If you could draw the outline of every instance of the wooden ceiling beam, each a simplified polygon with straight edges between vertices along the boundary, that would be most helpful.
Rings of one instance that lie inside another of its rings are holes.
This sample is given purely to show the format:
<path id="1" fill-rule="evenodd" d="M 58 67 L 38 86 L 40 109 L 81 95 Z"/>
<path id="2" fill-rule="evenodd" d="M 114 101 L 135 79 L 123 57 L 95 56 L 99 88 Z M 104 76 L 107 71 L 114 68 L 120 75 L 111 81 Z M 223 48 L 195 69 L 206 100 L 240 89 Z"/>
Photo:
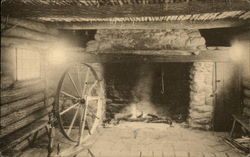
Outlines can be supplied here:
<path id="1" fill-rule="evenodd" d="M 163 4 L 145 4 L 133 5 L 111 6 L 102 6 L 98 7 L 94 6 L 90 7 L 86 6 L 72 6 L 40 5 L 36 6 L 32 5 L 24 5 L 6 4 L 1 6 L 2 10 L 2 15 L 7 16 L 27 18 L 34 18 L 38 19 L 43 17 L 55 19 L 60 18 L 78 18 L 94 18 L 92 19 L 101 18 L 108 18 L 131 17 L 159 16 L 182 15 L 188 15 L 206 13 L 222 12 L 231 11 L 250 11 L 250 5 L 248 1 L 239 0 L 230 2 L 229 4 L 225 1 L 217 1 L 215 2 L 211 1 L 207 1 L 203 2 L 197 1 L 175 3 Z"/>
<path id="2" fill-rule="evenodd" d="M 204 29 L 219 28 L 234 27 L 245 26 L 249 26 L 250 24 L 250 19 L 248 20 L 240 20 L 234 19 L 236 20 L 228 19 L 223 19 L 225 20 L 205 21 L 187 21 L 189 20 L 181 21 L 165 21 L 159 22 L 161 21 L 149 22 L 118 22 L 114 23 L 108 22 L 66 22 L 48 23 L 48 26 L 51 26 L 51 28 L 64 29 L 70 29 L 74 30 L 89 29 L 87 30 L 96 29 Z"/>

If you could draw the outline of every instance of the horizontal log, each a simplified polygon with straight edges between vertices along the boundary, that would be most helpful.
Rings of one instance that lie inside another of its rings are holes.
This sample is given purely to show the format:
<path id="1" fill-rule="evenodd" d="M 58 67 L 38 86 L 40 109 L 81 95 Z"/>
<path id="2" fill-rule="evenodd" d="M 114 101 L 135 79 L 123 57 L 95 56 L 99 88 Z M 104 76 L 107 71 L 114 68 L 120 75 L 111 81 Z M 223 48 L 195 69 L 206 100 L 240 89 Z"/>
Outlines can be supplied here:
<path id="1" fill-rule="evenodd" d="M 241 0 L 242 1 L 231 1 L 230 7 L 227 2 L 221 1 L 216 1 L 216 3 L 209 1 L 191 1 L 188 3 L 182 2 L 178 3 L 158 4 L 129 5 L 118 6 L 114 5 L 107 5 L 96 7 L 90 7 L 82 5 L 80 6 L 72 6 L 64 5 L 66 6 L 56 5 L 32 5 L 32 7 L 28 5 L 14 4 L 4 4 L 2 7 L 2 15 L 8 15 L 14 17 L 33 18 L 37 20 L 40 17 L 45 17 L 54 19 L 59 18 L 67 18 L 71 17 L 88 18 L 94 20 L 97 18 L 117 18 L 121 17 L 128 18 L 132 17 L 153 16 L 158 16 L 175 15 L 171 18 L 177 19 L 178 15 L 189 15 L 205 13 L 215 13 L 220 12 L 250 10 L 249 2 Z"/>
<path id="2" fill-rule="evenodd" d="M 40 84 L 36 84 L 32 86 L 24 87 L 26 88 L 15 89 L 11 89 L 4 91 L 1 92 L 1 101 L 0 99 L 1 105 L 8 103 L 15 102 L 15 101 L 23 99 L 35 94 L 44 90 L 44 84 L 42 83 Z"/>
<path id="3" fill-rule="evenodd" d="M 36 111 L 45 107 L 45 105 L 44 101 L 40 101 L 42 102 L 32 104 L 32 105 L 27 107 L 11 113 L 12 114 L 10 114 L 6 116 L 1 116 L 1 122 L 0 127 L 7 127 L 7 126 L 12 124 L 28 116 L 32 113 Z M 54 98 L 49 98 L 48 100 L 48 104 L 52 104 L 54 102 Z"/>
<path id="4" fill-rule="evenodd" d="M 108 54 L 114 55 L 119 54 L 123 54 L 138 55 L 163 56 L 184 56 L 188 55 L 191 56 L 195 56 L 195 54 L 199 54 L 203 55 L 210 54 L 211 56 L 213 55 L 220 54 L 225 55 L 225 57 L 229 55 L 229 51 L 227 50 L 204 50 L 194 49 L 196 50 L 188 49 L 169 49 L 157 50 L 159 49 L 153 50 L 110 50 L 106 49 L 108 50 L 97 51 L 89 52 L 87 53 L 99 54 L 97 55 Z M 77 49 L 72 49 L 74 52 L 74 50 L 77 52 L 81 52 L 81 49 L 79 49 L 75 48 Z M 84 49 L 82 49 L 82 52 L 87 51 Z"/>
<path id="5" fill-rule="evenodd" d="M 119 54 L 123 54 L 140 55 L 147 55 L 164 56 L 185 56 L 189 55 L 189 56 L 193 54 L 197 51 L 199 51 L 198 53 L 202 52 L 198 50 L 106 50 L 100 51 L 96 50 L 98 51 L 93 51 L 88 53 L 94 53 L 99 55 L 106 54 L 115 54 L 113 55 Z M 215 50 L 214 52 L 216 52 Z"/>
<path id="6" fill-rule="evenodd" d="M 208 50 L 204 51 L 200 51 L 199 55 L 173 55 L 174 50 L 162 50 L 161 54 L 165 51 L 166 51 L 165 55 L 144 55 L 147 54 L 157 54 L 157 50 L 127 50 L 123 52 L 123 50 L 110 51 L 108 50 L 105 52 L 94 52 L 97 54 L 85 53 L 81 53 L 80 51 L 76 51 L 71 53 L 66 57 L 67 59 L 66 63 L 73 63 L 76 61 L 80 61 L 90 63 L 119 63 L 126 62 L 131 63 L 136 62 L 134 63 L 141 62 L 139 63 L 160 62 L 194 62 L 198 61 L 211 62 L 231 62 L 231 60 L 227 51 L 217 50 L 219 51 L 214 51 L 216 53 L 211 53 L 212 51 Z M 170 55 L 166 54 L 171 51 Z M 187 52 L 189 52 L 188 49 Z M 133 55 L 136 54 L 138 55 Z"/>
<path id="7" fill-rule="evenodd" d="M 113 23 L 109 22 L 57 22 L 56 24 L 52 23 L 48 23 L 51 27 L 59 29 L 70 29 L 74 30 L 81 29 L 204 29 L 217 28 L 234 27 L 248 25 L 250 21 L 242 20 L 234 20 L 224 19 L 226 20 L 206 21 L 201 21 L 203 20 L 197 21 L 190 21 L 186 20 L 184 21 L 164 21 L 140 22 L 117 22 Z"/>
<path id="8" fill-rule="evenodd" d="M 7 62 L 11 62 L 13 65 L 14 60 L 15 62 L 16 56 L 16 49 L 12 47 L 1 47 L 1 62 L 4 62 L 2 61 Z"/>
<path id="9" fill-rule="evenodd" d="M 39 140 L 39 138 L 43 138 L 43 136 L 47 136 L 46 134 L 46 132 L 47 134 L 46 129 L 43 129 L 43 128 L 39 130 L 35 139 L 34 135 L 32 136 L 28 136 L 26 139 L 19 143 L 14 147 L 12 148 L 15 150 L 23 150 L 29 146 L 33 147 L 32 146 L 32 145 L 31 141 L 36 140 L 40 141 Z"/>
<path id="10" fill-rule="evenodd" d="M 33 48 L 38 48 L 38 50 L 45 50 L 51 47 L 52 46 L 51 43 L 42 41 L 37 41 L 25 39 L 12 37 L 1 37 L 1 46 L 13 47 L 26 48 L 28 49 Z"/>
<path id="11" fill-rule="evenodd" d="M 250 80 L 248 79 L 244 79 L 242 82 L 243 87 L 244 87 L 248 89 L 250 89 Z"/>
<path id="12" fill-rule="evenodd" d="M 250 98 L 250 89 L 244 89 L 243 93 L 245 94 L 243 95 L 247 97 Z"/>
<path id="13" fill-rule="evenodd" d="M 0 109 L 1 111 L 1 117 L 3 117 L 11 113 L 11 114 L 17 112 L 19 112 L 21 109 L 26 108 L 32 105 L 42 101 L 43 99 L 44 101 L 44 92 L 40 92 L 40 93 L 33 95 L 21 100 L 6 104 L 2 105 Z M 48 95 L 48 97 L 50 97 L 54 95 L 54 92 L 51 90 L 49 90 Z"/>
<path id="14" fill-rule="evenodd" d="M 44 24 L 29 20 L 15 18 L 5 17 L 1 16 L 1 23 L 11 24 L 15 26 L 19 26 L 30 29 L 31 30 L 38 31 L 36 32 L 41 32 L 46 34 L 46 33 L 54 35 L 57 35 L 58 34 L 58 30 L 48 27 L 45 25 Z"/>
<path id="15" fill-rule="evenodd" d="M 250 108 L 250 98 L 244 98 L 243 103 L 244 105 Z"/>
<path id="16" fill-rule="evenodd" d="M 18 81 L 14 84 L 14 88 L 17 88 L 15 89 L 20 88 L 24 88 L 29 86 L 33 86 L 37 84 L 44 84 L 44 80 L 40 79 L 32 79 L 30 80 Z"/>
<path id="17" fill-rule="evenodd" d="M 2 62 L 1 63 L 1 72 L 5 75 L 10 75 L 14 77 L 15 74 L 14 74 L 16 70 L 16 65 L 15 67 L 16 64 L 15 63 L 13 64 L 10 62 L 4 61 Z"/>
<path id="18" fill-rule="evenodd" d="M 14 82 L 15 82 L 12 76 L 1 76 L 1 90 L 5 90 L 13 86 Z"/>
<path id="19" fill-rule="evenodd" d="M 2 31 L 2 36 L 11 37 L 15 37 L 28 39 L 32 40 L 41 41 L 55 41 L 56 39 L 56 38 L 50 35 L 40 32 L 35 31 L 28 29 L 20 27 L 17 26 L 17 27 L 10 28 Z"/>
<path id="20" fill-rule="evenodd" d="M 1 152 L 3 152 L 7 151 L 11 148 L 17 150 L 19 150 L 25 148 L 27 145 L 28 147 L 29 142 L 33 140 L 34 136 L 33 134 L 38 131 L 37 138 L 38 138 L 46 132 L 45 127 L 48 123 L 48 121 L 46 120 L 38 120 L 30 124 L 26 127 L 18 130 L 15 132 L 4 137 L 0 142 L 0 148 Z"/>
<path id="21" fill-rule="evenodd" d="M 246 107 L 244 107 L 243 111 L 243 115 L 248 116 L 250 117 L 250 108 Z"/>
<path id="22" fill-rule="evenodd" d="M 12 47 L 2 47 L 1 45 L 1 69 L 2 75 L 7 75 L 11 77 L 12 77 L 13 80 L 16 80 L 16 49 Z"/>
<path id="23" fill-rule="evenodd" d="M 1 132 L 0 137 L 1 138 L 21 128 L 28 125 L 33 122 L 39 119 L 40 119 L 48 114 L 52 109 L 53 108 L 51 104 L 45 108 L 39 110 L 33 113 L 27 117 L 24 118 L 19 121 L 12 124 L 4 128 L 1 128 Z"/>

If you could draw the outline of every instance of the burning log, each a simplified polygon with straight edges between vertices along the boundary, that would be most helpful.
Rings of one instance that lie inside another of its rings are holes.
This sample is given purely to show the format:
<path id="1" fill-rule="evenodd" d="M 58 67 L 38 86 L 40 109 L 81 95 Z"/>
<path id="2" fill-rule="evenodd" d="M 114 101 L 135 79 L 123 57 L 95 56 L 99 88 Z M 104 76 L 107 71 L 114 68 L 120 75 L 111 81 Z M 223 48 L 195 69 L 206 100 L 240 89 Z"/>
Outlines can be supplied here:
<path id="1" fill-rule="evenodd" d="M 130 113 L 120 113 L 116 114 L 114 118 L 116 118 L 114 119 L 119 121 L 120 120 L 126 120 L 132 117 L 132 114 Z"/>
<path id="2" fill-rule="evenodd" d="M 118 121 L 117 124 L 122 120 L 132 122 L 138 122 L 155 123 L 165 123 L 170 125 L 171 127 L 172 125 L 172 120 L 171 118 L 161 117 L 158 116 L 153 114 L 147 114 L 147 116 L 143 117 L 142 114 L 138 116 L 135 118 L 134 119 L 131 113 L 127 113 L 123 114 L 124 113 L 119 113 L 115 115 L 115 120 Z"/>
<path id="3" fill-rule="evenodd" d="M 148 114 L 148 116 L 153 117 L 146 120 L 148 121 L 145 122 L 150 123 L 165 123 L 170 125 L 171 127 L 172 125 L 172 119 L 170 118 L 162 118 L 152 114 Z"/>

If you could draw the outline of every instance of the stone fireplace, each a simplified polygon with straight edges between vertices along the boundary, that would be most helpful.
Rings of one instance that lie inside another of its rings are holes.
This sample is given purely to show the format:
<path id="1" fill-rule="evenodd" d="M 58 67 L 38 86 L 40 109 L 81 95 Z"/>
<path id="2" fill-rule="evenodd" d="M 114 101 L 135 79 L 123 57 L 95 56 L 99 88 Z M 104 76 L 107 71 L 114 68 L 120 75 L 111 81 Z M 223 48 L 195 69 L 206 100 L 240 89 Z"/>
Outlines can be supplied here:
<path id="1" fill-rule="evenodd" d="M 117 113 L 126 112 L 131 114 L 133 118 L 150 114 L 169 117 L 180 122 L 187 122 L 190 127 L 205 129 L 211 129 L 213 125 L 213 112 L 214 108 L 213 87 L 213 71 L 214 63 L 210 62 L 183 62 L 181 63 L 151 63 L 147 64 L 133 63 L 111 63 L 104 64 L 104 78 L 106 83 L 107 99 L 108 97 L 107 111 L 109 117 L 114 118 Z M 206 50 L 205 40 L 201 35 L 199 30 L 175 30 L 170 29 L 166 30 L 98 30 L 95 35 L 95 40 L 88 41 L 86 51 L 91 52 L 108 53 L 102 50 L 109 50 L 118 54 L 123 50 L 153 50 L 157 54 L 158 51 L 166 49 L 171 50 L 194 50 L 191 54 L 186 53 L 172 54 L 175 55 L 197 55 L 200 50 Z"/>

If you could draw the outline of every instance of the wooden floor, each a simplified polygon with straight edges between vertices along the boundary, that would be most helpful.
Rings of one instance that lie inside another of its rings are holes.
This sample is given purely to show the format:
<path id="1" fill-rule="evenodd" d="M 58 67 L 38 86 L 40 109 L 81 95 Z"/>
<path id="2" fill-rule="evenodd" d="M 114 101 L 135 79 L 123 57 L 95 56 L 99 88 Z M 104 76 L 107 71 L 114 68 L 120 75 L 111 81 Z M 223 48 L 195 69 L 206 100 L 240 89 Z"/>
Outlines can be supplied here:
<path id="1" fill-rule="evenodd" d="M 79 157 L 131 157 L 199 157 L 245 157 L 247 154 L 242 154 L 237 151 L 233 148 L 225 143 L 222 138 L 228 134 L 222 133 L 217 133 L 190 129 L 182 127 L 180 124 L 176 124 L 172 127 L 170 127 L 166 124 L 152 124 L 137 122 L 125 122 L 115 126 L 101 129 L 98 135 L 90 149 L 91 153 L 87 150 L 81 152 L 76 155 Z M 46 149 L 38 148 L 32 148 L 24 152 L 22 156 L 25 157 L 41 157 L 46 155 Z"/>

